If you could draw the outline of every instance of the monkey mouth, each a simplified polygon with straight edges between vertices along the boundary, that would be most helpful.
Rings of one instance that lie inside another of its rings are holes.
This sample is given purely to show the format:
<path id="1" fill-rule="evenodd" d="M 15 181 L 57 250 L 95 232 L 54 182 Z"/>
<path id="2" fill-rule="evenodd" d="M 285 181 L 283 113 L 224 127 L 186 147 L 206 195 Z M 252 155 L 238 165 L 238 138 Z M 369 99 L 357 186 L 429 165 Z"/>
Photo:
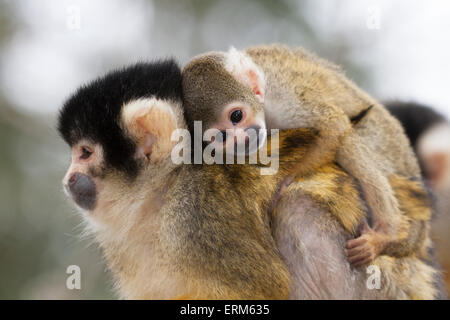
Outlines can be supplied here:
<path id="1" fill-rule="evenodd" d="M 87 195 L 73 195 L 72 198 L 76 205 L 85 210 L 90 211 L 94 210 L 97 200 L 96 194 L 89 194 Z"/>

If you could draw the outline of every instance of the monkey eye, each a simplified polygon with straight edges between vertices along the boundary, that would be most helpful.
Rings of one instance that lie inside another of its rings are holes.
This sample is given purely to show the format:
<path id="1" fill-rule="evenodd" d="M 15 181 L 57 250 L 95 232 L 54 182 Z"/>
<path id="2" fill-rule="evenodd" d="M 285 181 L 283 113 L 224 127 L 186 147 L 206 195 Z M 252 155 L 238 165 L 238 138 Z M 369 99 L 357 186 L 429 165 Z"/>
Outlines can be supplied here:
<path id="1" fill-rule="evenodd" d="M 243 114 L 241 110 L 236 110 L 232 112 L 230 116 L 230 119 L 233 124 L 234 125 L 238 123 L 242 120 L 243 116 Z"/>
<path id="2" fill-rule="evenodd" d="M 91 156 L 93 152 L 90 148 L 86 146 L 82 146 L 81 149 L 81 154 L 80 159 L 87 160 Z"/>

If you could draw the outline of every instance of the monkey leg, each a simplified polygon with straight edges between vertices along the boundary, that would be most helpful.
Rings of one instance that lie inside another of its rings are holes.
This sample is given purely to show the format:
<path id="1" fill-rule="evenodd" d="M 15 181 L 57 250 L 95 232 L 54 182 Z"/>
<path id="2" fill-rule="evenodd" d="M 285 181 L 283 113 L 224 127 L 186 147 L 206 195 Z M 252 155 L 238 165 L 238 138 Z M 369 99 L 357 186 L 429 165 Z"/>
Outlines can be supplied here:
<path id="1" fill-rule="evenodd" d="M 346 251 L 348 257 L 353 266 L 360 266 L 368 263 L 379 255 L 385 255 L 398 258 L 408 257 L 414 255 L 424 258 L 428 257 L 427 247 L 428 229 L 428 222 L 431 216 L 431 203 L 427 192 L 420 181 L 414 180 L 399 176 L 395 175 L 388 178 L 398 200 L 402 214 L 401 219 L 394 236 L 388 236 L 375 230 L 370 228 L 366 222 L 360 227 L 361 237 L 347 242 Z"/>
<path id="2" fill-rule="evenodd" d="M 361 235 L 358 239 L 351 240 L 346 244 L 349 250 L 349 259 L 359 265 L 369 262 L 381 253 L 388 242 L 396 237 L 397 231 L 402 215 L 396 196 L 386 176 L 378 167 L 384 165 L 374 159 L 379 159 L 363 142 L 363 141 L 354 130 L 342 139 L 342 143 L 337 154 L 337 161 L 349 174 L 358 179 L 366 202 L 372 213 L 373 219 L 373 230 L 367 225 L 361 228 Z"/>

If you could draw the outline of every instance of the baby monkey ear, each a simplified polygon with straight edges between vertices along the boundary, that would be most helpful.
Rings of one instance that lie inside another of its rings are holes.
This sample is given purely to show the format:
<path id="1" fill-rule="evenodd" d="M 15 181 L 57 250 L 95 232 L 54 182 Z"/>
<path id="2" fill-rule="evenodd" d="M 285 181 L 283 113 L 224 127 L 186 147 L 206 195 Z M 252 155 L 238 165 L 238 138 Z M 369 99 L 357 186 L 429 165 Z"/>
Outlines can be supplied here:
<path id="1" fill-rule="evenodd" d="M 153 98 L 136 100 L 126 104 L 122 110 L 122 120 L 128 133 L 137 140 L 137 157 L 146 159 L 150 163 L 155 163 L 164 159 L 170 155 L 174 142 L 171 141 L 172 132 L 177 128 L 177 121 L 170 102 Z"/>
<path id="2" fill-rule="evenodd" d="M 239 51 L 232 46 L 226 54 L 225 65 L 225 69 L 233 75 L 237 81 L 238 81 L 252 89 L 257 98 L 260 102 L 264 102 L 265 90 L 266 83 L 264 73 L 262 69 L 256 65 L 253 61 L 248 55 L 241 51 Z"/>

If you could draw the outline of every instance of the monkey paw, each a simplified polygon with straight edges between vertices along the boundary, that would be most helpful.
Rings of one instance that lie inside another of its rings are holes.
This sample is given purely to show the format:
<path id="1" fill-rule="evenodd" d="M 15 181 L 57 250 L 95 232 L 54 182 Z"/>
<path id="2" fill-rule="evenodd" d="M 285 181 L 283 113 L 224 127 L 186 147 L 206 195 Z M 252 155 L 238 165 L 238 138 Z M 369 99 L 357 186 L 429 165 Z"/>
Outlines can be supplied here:
<path id="1" fill-rule="evenodd" d="M 346 254 L 350 263 L 354 267 L 358 267 L 366 265 L 375 259 L 382 251 L 384 247 L 384 243 L 382 235 L 377 232 L 373 230 L 368 226 L 364 225 L 361 231 L 361 236 L 355 239 L 348 240 L 346 244 Z"/>

